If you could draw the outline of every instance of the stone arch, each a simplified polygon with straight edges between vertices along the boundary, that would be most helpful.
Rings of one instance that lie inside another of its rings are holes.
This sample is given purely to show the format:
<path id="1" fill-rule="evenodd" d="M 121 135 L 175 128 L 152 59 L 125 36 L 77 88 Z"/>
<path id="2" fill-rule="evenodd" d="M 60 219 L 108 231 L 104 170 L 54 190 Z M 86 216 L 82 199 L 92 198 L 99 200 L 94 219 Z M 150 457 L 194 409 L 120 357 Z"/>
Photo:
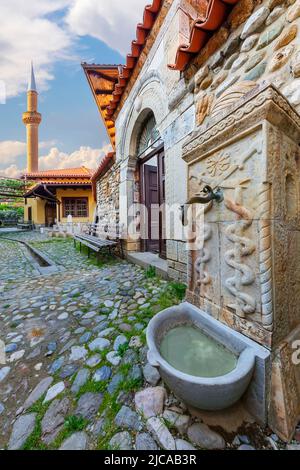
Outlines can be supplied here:
<path id="1" fill-rule="evenodd" d="M 127 251 L 139 251 L 141 242 L 137 240 L 139 233 L 139 211 L 136 196 L 139 191 L 137 180 L 137 141 L 145 121 L 150 114 L 153 114 L 156 122 L 156 127 L 162 137 L 162 123 L 168 114 L 168 100 L 166 92 L 160 76 L 158 72 L 154 70 L 144 76 L 130 97 L 129 101 L 131 105 L 127 113 L 127 116 L 122 125 L 123 131 L 119 146 L 119 158 L 122 159 L 122 194 L 120 203 L 127 213 L 126 216 L 122 210 L 122 225 L 127 228 Z M 136 225 L 136 229 L 133 240 L 128 232 L 128 228 Z M 129 108 L 124 107 L 124 112 Z"/>
<path id="2" fill-rule="evenodd" d="M 131 99 L 132 105 L 128 115 L 128 117 L 124 124 L 124 132 L 121 141 L 120 151 L 122 160 L 135 155 L 136 143 L 140 129 L 148 113 L 152 112 L 154 115 L 158 129 L 161 134 L 161 124 L 167 115 L 168 113 L 168 101 L 166 92 L 159 74 L 157 71 L 150 71 L 143 79 L 133 94 Z"/>

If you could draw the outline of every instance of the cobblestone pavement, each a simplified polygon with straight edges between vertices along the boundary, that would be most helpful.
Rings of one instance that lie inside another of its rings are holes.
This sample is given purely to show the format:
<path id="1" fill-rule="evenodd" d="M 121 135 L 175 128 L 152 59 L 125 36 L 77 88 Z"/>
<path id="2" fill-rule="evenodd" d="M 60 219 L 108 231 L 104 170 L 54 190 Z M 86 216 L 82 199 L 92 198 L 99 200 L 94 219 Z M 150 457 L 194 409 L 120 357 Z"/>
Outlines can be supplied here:
<path id="1" fill-rule="evenodd" d="M 0 447 L 11 449 L 118 449 L 154 450 L 159 448 L 171 450 L 178 449 L 269 448 L 282 446 L 277 437 L 264 434 L 260 428 L 252 424 L 230 432 L 206 426 L 200 417 L 192 416 L 185 406 L 170 393 L 162 382 L 157 371 L 147 363 L 145 329 L 151 317 L 160 310 L 179 301 L 181 286 L 162 281 L 141 269 L 125 262 L 108 259 L 100 266 L 75 250 L 71 240 L 50 239 L 36 233 L 17 233 L 8 236 L 28 241 L 65 269 L 61 272 L 46 276 L 37 275 L 22 247 L 16 242 L 0 239 L 0 338 L 5 344 L 6 362 L 0 357 Z"/>

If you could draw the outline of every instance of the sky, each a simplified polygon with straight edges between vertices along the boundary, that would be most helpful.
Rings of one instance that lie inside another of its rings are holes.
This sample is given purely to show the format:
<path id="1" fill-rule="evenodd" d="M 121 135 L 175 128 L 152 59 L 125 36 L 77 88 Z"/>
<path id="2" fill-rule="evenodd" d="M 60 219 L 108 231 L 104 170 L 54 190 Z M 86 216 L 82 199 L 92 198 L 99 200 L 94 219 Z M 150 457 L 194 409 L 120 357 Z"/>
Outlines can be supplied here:
<path id="1" fill-rule="evenodd" d="M 39 129 L 39 166 L 41 170 L 56 168 L 69 168 L 84 165 L 93 169 L 97 167 L 104 154 L 110 149 L 107 135 L 92 94 L 81 66 L 81 62 L 108 64 L 123 64 L 125 55 L 130 51 L 130 41 L 135 38 L 136 25 L 142 18 L 144 7 L 150 1 L 140 0 L 58 0 L 0 0 L 0 16 L 1 20 L 0 37 L 0 176 L 17 177 L 26 169 L 26 130 L 22 120 L 22 114 L 26 109 L 26 93 L 31 61 L 33 61 L 39 95 L 39 111 L 42 115 L 42 122 Z"/>

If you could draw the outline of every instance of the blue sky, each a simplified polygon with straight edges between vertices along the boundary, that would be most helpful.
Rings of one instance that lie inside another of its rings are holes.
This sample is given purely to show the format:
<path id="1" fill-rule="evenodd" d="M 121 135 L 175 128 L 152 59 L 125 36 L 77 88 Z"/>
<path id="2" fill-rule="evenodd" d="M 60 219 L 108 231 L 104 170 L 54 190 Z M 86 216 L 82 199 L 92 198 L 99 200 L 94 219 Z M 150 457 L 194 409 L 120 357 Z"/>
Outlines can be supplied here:
<path id="1" fill-rule="evenodd" d="M 31 58 L 34 63 L 39 94 L 39 110 L 42 114 L 43 120 L 40 126 L 40 168 L 76 166 L 80 163 L 95 166 L 108 148 L 108 138 L 81 65 L 81 61 L 100 63 L 124 63 L 124 56 L 130 49 L 130 41 L 134 38 L 136 23 L 140 20 L 145 4 L 144 0 L 128 0 L 130 9 L 118 0 L 33 0 L 25 8 L 23 0 L 0 0 L 0 16 L 8 18 L 7 28 L 0 29 L 0 82 L 5 83 L 7 94 L 6 104 L 0 104 L 0 175 L 14 176 L 26 168 L 25 127 L 22 122 L 22 114 L 26 109 L 26 90 Z M 24 35 L 26 27 L 29 31 Z"/>
<path id="2" fill-rule="evenodd" d="M 77 52 L 81 59 L 76 63 L 68 62 L 57 62 L 52 70 L 55 78 L 50 84 L 50 89 L 43 91 L 39 91 L 39 84 L 37 79 L 37 86 L 39 93 L 39 110 L 42 114 L 43 120 L 40 126 L 40 141 L 51 142 L 55 141 L 63 152 L 71 152 L 82 146 L 100 147 L 109 142 L 96 105 L 80 63 L 82 61 L 101 63 L 123 63 L 124 59 L 120 53 L 111 49 L 104 43 L 96 39 L 85 36 L 78 41 Z M 7 100 L 6 105 L 0 105 L 0 140 L 24 140 L 26 131 L 22 121 L 22 114 L 26 109 L 26 90 L 19 96 Z M 30 65 L 28 63 L 28 75 Z"/>

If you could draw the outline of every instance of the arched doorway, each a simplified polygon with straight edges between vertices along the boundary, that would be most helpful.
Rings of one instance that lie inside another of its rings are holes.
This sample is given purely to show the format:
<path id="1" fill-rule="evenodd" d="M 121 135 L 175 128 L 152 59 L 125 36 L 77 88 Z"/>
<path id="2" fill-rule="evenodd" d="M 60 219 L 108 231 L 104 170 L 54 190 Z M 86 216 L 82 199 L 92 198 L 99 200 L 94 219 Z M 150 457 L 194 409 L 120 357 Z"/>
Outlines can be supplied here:
<path id="1" fill-rule="evenodd" d="M 138 168 L 140 183 L 140 199 L 145 210 L 141 216 L 142 251 L 145 251 L 158 254 L 161 258 L 166 259 L 165 219 L 165 157 L 163 143 L 156 125 L 154 114 L 150 112 L 144 121 L 140 129 L 137 140 L 137 154 Z"/>

